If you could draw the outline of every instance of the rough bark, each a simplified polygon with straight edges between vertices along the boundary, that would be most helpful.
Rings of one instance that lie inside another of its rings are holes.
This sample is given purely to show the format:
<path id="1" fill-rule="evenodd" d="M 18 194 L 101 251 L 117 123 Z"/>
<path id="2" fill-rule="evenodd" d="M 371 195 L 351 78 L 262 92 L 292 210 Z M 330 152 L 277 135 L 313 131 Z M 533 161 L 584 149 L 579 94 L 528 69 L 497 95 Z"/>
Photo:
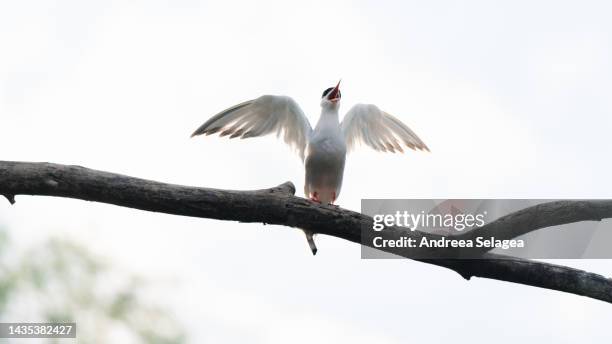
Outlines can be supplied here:
<path id="1" fill-rule="evenodd" d="M 185 186 L 163 183 L 80 167 L 47 163 L 39 163 L 0 161 L 0 191 L 11 203 L 15 203 L 15 195 L 35 195 L 65 197 L 111 204 L 143 210 L 186 216 L 245 222 L 258 222 L 306 229 L 316 233 L 330 235 L 361 244 L 361 226 L 371 228 L 373 221 L 371 217 L 334 206 L 320 205 L 294 195 L 295 189 L 292 183 L 288 182 L 274 188 L 251 191 L 237 191 Z M 474 276 L 512 282 L 576 294 L 612 303 L 612 280 L 596 274 L 564 266 L 488 253 L 484 253 L 482 259 L 420 259 L 419 261 L 451 269 L 468 279 Z M 493 234 L 497 237 L 510 238 L 544 227 L 566 223 L 607 218 L 612 216 L 612 201 L 563 201 L 530 207 L 504 217 L 479 229 L 480 236 Z M 399 227 L 377 233 L 390 240 L 403 235 L 419 238 L 423 236 L 438 237 L 426 233 L 405 231 Z"/>

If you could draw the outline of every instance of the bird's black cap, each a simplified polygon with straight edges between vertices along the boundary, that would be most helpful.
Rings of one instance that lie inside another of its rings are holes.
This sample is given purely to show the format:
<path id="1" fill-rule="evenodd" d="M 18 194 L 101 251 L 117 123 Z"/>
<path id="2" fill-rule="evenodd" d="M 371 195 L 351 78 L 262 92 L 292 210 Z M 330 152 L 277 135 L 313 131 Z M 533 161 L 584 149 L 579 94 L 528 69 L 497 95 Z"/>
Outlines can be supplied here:
<path id="1" fill-rule="evenodd" d="M 326 97 L 334 88 L 335 87 L 330 87 L 325 90 L 324 91 L 322 95 L 322 98 Z M 341 98 L 341 93 L 342 92 L 338 91 L 338 98 Z"/>

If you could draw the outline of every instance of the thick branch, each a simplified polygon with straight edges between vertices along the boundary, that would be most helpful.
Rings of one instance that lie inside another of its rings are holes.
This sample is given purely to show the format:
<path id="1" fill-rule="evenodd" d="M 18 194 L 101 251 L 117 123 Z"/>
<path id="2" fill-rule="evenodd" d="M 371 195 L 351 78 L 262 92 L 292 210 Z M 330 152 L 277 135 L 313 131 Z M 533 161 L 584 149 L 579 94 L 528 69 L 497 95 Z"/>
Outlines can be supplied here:
<path id="1" fill-rule="evenodd" d="M 112 204 L 144 210 L 179 215 L 246 222 L 258 222 L 296 227 L 361 243 L 361 227 L 372 228 L 372 218 L 362 214 L 332 206 L 320 205 L 292 195 L 295 191 L 292 183 L 286 183 L 274 188 L 255 191 L 235 191 L 173 185 L 79 167 L 47 163 L 33 163 L 0 161 L 0 193 L 11 200 L 12 195 L 24 194 L 66 197 Z M 486 259 L 470 260 L 430 259 L 420 261 L 452 269 L 466 278 L 473 276 L 495 279 L 562 291 L 597 299 L 612 303 L 612 280 L 595 274 L 567 267 L 540 262 L 489 254 L 485 254 Z M 562 215 L 553 211 L 549 216 L 562 216 L 563 223 L 608 217 L 607 213 L 593 212 L 588 202 L 576 203 L 576 212 L 566 212 Z M 399 228 L 378 232 L 390 240 L 402 235 L 435 237 L 425 233 L 405 231 Z M 527 226 L 523 231 L 542 227 Z M 572 208 L 571 202 L 562 206 Z M 596 214 L 590 217 L 584 214 Z"/>

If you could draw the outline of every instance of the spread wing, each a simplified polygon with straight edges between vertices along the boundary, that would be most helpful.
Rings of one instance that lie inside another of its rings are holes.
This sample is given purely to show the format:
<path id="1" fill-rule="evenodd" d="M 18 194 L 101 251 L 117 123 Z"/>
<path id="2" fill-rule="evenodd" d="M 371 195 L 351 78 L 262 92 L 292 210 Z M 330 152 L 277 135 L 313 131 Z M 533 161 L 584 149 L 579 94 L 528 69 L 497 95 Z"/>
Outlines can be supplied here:
<path id="1" fill-rule="evenodd" d="M 350 109 L 341 123 L 342 130 L 348 150 L 353 150 L 358 143 L 363 143 L 378 151 L 403 152 L 402 145 L 404 145 L 416 151 L 416 149 L 429 151 L 429 149 L 425 144 L 410 128 L 394 117 L 371 104 L 357 104 Z"/>
<path id="2" fill-rule="evenodd" d="M 212 117 L 202 125 L 193 133 L 191 137 L 203 134 L 209 135 L 219 132 L 220 136 L 238 137 L 243 138 L 256 137 L 276 133 L 278 138 L 282 134 L 285 143 L 297 150 L 303 161 L 304 151 L 312 129 L 308 120 L 299 106 L 292 98 L 285 96 L 264 95 L 258 98 L 241 103 L 225 110 Z"/>

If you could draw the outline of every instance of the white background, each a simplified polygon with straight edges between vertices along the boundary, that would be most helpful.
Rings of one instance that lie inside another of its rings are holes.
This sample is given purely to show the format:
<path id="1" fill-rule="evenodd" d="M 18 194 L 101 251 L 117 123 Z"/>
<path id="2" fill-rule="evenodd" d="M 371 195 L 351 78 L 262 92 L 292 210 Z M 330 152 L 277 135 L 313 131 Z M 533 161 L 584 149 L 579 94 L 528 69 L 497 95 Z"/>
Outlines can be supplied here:
<path id="1" fill-rule="evenodd" d="M 358 210 L 362 198 L 612 198 L 610 171 L 612 113 L 612 7 L 605 1 L 494 1 L 299 2 L 97 1 L 7 1 L 0 4 L 0 158 L 6 160 L 45 161 L 79 165 L 173 183 L 231 189 L 259 189 L 293 180 L 299 192 L 303 187 L 303 170 L 299 158 L 273 137 L 236 142 L 212 137 L 188 139 L 191 132 L 210 116 L 234 104 L 264 94 L 287 94 L 297 99 L 313 123 L 318 115 L 320 93 L 342 77 L 343 112 L 356 102 L 372 102 L 407 123 L 430 146 L 432 153 L 378 154 L 365 148 L 349 156 L 340 206 Z M 358 245 L 330 237 L 318 237 L 319 255 L 312 257 L 301 232 L 289 228 L 178 217 L 73 200 L 18 196 L 16 206 L 0 203 L 0 223 L 11 229 L 12 236 L 25 247 L 51 236 L 75 239 L 127 270 L 136 271 L 169 287 L 158 298 L 174 308 L 195 342 L 284 343 L 526 342 L 576 343 L 611 340 L 612 306 L 595 300 L 542 289 L 477 278 L 467 282 L 454 272 L 407 260 L 363 261 Z M 612 262 L 604 261 L 557 261 L 612 276 Z"/>

